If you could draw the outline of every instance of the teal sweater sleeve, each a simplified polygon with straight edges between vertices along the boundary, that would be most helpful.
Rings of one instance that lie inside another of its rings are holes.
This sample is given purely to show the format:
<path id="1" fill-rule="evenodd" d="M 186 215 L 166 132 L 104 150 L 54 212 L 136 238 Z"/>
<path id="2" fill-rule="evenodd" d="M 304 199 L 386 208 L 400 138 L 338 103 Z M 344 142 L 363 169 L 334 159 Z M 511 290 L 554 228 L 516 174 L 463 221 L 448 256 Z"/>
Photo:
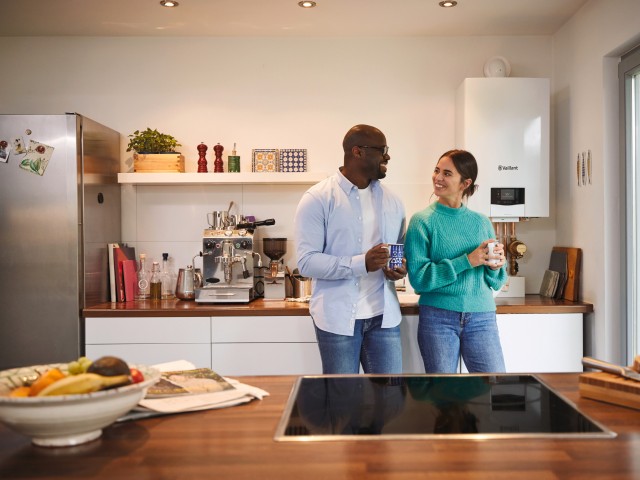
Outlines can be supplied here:
<path id="1" fill-rule="evenodd" d="M 406 234 L 405 251 L 409 280 L 413 288 L 420 296 L 420 304 L 461 312 L 495 311 L 495 303 L 492 290 L 499 290 L 506 281 L 506 268 L 493 270 L 485 266 L 471 267 L 467 255 L 479 246 L 483 241 L 495 238 L 493 227 L 489 219 L 485 216 L 470 210 L 464 205 L 456 209 L 450 208 L 436 202 L 412 217 Z"/>

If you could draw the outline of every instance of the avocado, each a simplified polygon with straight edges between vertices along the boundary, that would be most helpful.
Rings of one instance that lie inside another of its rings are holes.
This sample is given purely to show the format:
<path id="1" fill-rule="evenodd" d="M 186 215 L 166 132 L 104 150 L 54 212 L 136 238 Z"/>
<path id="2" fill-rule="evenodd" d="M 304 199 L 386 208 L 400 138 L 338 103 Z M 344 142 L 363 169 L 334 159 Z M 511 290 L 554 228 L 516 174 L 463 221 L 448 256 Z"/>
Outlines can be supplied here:
<path id="1" fill-rule="evenodd" d="M 122 375 L 130 375 L 130 369 L 127 363 L 118 357 L 110 356 L 104 356 L 92 362 L 92 363 L 87 370 L 87 373 L 93 373 L 108 377 Z"/>

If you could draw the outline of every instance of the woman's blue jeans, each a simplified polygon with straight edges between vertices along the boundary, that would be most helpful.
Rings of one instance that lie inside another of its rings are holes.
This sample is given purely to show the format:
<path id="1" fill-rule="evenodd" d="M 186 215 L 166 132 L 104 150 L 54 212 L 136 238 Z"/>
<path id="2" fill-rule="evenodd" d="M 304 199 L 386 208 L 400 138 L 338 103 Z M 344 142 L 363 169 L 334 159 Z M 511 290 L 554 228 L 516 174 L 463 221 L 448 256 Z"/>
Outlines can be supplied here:
<path id="1" fill-rule="evenodd" d="M 355 320 L 354 336 L 339 335 L 321 330 L 314 323 L 323 369 L 323 374 L 357 374 L 361 363 L 364 373 L 387 374 L 397 374 L 402 373 L 402 352 L 400 327 L 382 328 L 382 315 L 367 319 Z"/>
<path id="2" fill-rule="evenodd" d="M 500 341 L 495 312 L 475 312 L 471 313 L 457 312 L 423 305 L 419 305 L 418 342 L 426 373 L 457 373 L 460 355 L 470 373 L 505 373 L 505 365 Z"/>

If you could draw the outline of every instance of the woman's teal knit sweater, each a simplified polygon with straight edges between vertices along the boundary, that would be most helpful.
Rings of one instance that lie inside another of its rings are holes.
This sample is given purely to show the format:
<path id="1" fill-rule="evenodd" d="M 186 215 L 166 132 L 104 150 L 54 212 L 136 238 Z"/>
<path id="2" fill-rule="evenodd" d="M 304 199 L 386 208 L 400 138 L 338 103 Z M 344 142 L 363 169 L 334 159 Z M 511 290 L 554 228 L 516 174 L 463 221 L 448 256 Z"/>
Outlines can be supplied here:
<path id="1" fill-rule="evenodd" d="M 419 304 L 460 312 L 483 312 L 496 310 L 492 289 L 498 290 L 505 284 L 507 277 L 505 267 L 495 270 L 483 265 L 473 268 L 466 256 L 478 247 L 484 240 L 495 239 L 495 234 L 492 224 L 486 216 L 470 210 L 464 204 L 459 208 L 453 208 L 434 202 L 422 211 L 414 214 L 409 223 L 405 241 L 405 251 L 409 280 L 416 293 L 420 295 Z"/>

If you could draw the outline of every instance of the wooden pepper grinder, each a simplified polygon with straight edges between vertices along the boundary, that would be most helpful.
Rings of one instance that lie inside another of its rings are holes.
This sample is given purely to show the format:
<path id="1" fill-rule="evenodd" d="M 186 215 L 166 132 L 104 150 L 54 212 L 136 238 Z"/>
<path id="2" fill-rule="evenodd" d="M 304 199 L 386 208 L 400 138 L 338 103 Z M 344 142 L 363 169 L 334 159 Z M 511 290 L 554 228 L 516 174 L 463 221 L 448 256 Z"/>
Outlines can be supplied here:
<path id="1" fill-rule="evenodd" d="M 205 157 L 208 149 L 207 145 L 201 142 L 201 143 L 197 148 L 199 155 L 198 164 L 198 168 L 197 172 L 200 173 L 207 173 L 208 171 L 207 165 L 207 161 Z"/>
<path id="2" fill-rule="evenodd" d="M 214 173 L 220 173 L 224 172 L 223 167 L 222 153 L 224 149 L 224 147 L 218 143 L 217 145 L 213 147 L 215 154 L 214 169 Z"/>

